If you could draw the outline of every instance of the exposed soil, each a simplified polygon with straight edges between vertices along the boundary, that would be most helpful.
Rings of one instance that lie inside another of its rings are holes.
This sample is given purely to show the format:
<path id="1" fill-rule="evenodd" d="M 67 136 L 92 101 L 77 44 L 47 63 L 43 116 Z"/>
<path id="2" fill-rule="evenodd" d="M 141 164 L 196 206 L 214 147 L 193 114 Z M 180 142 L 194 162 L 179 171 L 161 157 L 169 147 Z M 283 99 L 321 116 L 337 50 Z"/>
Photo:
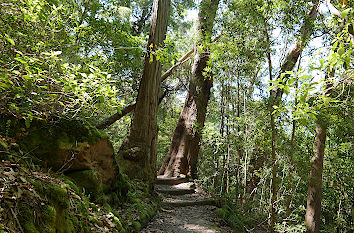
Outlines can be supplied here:
<path id="1" fill-rule="evenodd" d="M 230 233 L 234 231 L 227 226 L 225 222 L 216 215 L 214 211 L 217 207 L 211 205 L 214 201 L 199 189 L 195 189 L 195 185 L 189 182 L 171 186 L 172 185 L 160 185 L 156 186 L 156 191 L 159 192 L 162 190 L 179 190 L 182 192 L 178 192 L 171 194 L 161 193 L 163 202 L 163 208 L 141 232 L 148 233 Z M 191 194 L 192 193 L 185 191 L 190 189 L 193 188 L 195 192 Z M 179 203 L 179 205 L 175 207 L 175 203 Z M 180 195 L 184 192 L 184 190 L 187 194 Z"/>

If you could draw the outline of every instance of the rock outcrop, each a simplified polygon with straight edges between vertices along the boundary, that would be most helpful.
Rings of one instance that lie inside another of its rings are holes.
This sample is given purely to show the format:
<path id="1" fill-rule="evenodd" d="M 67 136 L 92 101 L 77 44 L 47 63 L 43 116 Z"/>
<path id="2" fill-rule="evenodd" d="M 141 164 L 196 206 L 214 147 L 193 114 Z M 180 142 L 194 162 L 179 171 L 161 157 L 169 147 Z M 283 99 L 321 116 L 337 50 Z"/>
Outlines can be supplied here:
<path id="1" fill-rule="evenodd" d="M 23 121 L 8 117 L 0 116 L 0 134 L 8 134 L 24 153 L 32 156 L 39 163 L 51 170 L 64 173 L 70 177 L 76 182 L 78 186 L 82 186 L 86 190 L 94 190 L 90 187 L 85 187 L 85 185 L 79 183 L 90 183 L 88 182 L 81 182 L 80 175 L 84 176 L 89 173 L 95 178 L 97 185 L 102 186 L 102 190 L 108 191 L 116 186 L 115 184 L 121 179 L 118 167 L 115 161 L 113 146 L 105 133 L 88 124 L 81 121 L 61 119 L 56 121 L 39 121 L 41 120 L 32 121 L 30 127 L 26 127 Z M 93 193 L 97 197 L 96 189 Z"/>

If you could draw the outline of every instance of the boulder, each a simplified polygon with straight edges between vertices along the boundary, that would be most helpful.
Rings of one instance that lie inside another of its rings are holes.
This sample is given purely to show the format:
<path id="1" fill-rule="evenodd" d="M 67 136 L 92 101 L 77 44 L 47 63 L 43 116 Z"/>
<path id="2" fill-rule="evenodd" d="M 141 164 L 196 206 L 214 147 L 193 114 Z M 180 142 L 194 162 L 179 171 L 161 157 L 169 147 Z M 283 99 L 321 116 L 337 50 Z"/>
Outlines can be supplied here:
<path id="1" fill-rule="evenodd" d="M 77 120 L 58 119 L 49 121 L 39 120 L 35 120 L 31 122 L 30 127 L 26 127 L 24 121 L 22 120 L 0 116 L 0 124 L 4 126 L 1 122 L 6 122 L 7 128 L 0 127 L 0 136 L 2 131 L 6 132 L 20 147 L 22 151 L 33 156 L 46 167 L 58 172 L 62 172 L 66 174 L 76 171 L 89 170 L 94 170 L 99 174 L 101 182 L 109 185 L 115 178 L 119 172 L 114 160 L 114 150 L 112 145 L 108 138 L 108 135 L 92 126 L 87 123 Z"/>

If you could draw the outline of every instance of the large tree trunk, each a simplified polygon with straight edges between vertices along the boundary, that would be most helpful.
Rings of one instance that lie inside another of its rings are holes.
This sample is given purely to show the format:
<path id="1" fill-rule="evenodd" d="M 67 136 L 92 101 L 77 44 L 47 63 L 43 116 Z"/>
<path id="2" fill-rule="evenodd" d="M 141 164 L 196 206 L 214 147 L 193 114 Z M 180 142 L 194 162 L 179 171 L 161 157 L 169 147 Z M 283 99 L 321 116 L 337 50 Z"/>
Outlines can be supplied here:
<path id="1" fill-rule="evenodd" d="M 323 161 L 325 148 L 326 132 L 326 126 L 323 122 L 318 122 L 316 128 L 316 132 L 315 141 L 313 147 L 314 155 L 312 159 L 312 164 L 309 177 L 308 191 L 307 208 L 306 212 L 305 221 L 307 228 L 307 233 L 316 233 L 320 231 L 320 221 L 322 192 L 322 181 Z"/>
<path id="2" fill-rule="evenodd" d="M 213 84 L 212 77 L 205 77 L 204 73 L 209 59 L 209 53 L 206 48 L 202 48 L 201 43 L 210 42 L 213 24 L 219 0 L 203 0 L 200 4 L 200 8 L 198 18 L 199 22 L 198 29 L 198 33 L 196 45 L 196 50 L 190 83 L 187 96 L 173 136 L 169 151 L 163 164 L 159 171 L 159 175 L 163 175 L 169 177 L 175 177 L 182 174 L 194 177 L 196 176 L 196 166 L 200 145 L 201 136 L 206 114 L 206 110 L 210 94 L 210 90 Z"/>
<path id="3" fill-rule="evenodd" d="M 155 176 L 156 151 L 157 133 L 157 113 L 158 97 L 160 85 L 161 69 L 161 64 L 155 57 L 154 52 L 157 48 L 162 46 L 166 35 L 169 14 L 170 0 L 154 0 L 150 32 L 147 53 L 145 58 L 143 74 L 141 80 L 134 114 L 131 125 L 130 131 L 126 139 L 123 143 L 118 153 L 118 163 L 121 167 L 122 172 L 126 173 L 130 177 L 145 180 L 152 182 Z M 152 61 L 149 60 L 152 55 Z"/>
<path id="4" fill-rule="evenodd" d="M 125 107 L 120 111 L 107 118 L 98 124 L 97 123 L 96 128 L 101 129 L 105 129 L 120 119 L 134 110 L 135 108 L 136 102 Z M 179 59 L 177 63 L 170 68 L 161 76 L 160 81 L 162 82 L 166 80 L 173 72 L 176 68 L 185 62 L 190 56 L 193 52 L 195 50 L 190 50 Z M 159 104 L 161 102 L 165 95 L 161 95 L 159 99 Z"/>

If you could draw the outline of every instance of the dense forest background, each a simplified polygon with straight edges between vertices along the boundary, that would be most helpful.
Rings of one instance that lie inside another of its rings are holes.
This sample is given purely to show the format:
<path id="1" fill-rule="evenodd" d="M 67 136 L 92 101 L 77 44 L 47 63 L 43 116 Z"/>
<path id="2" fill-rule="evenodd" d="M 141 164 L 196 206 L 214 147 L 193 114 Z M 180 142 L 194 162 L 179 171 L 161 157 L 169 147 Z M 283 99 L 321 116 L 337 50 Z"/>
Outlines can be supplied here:
<path id="1" fill-rule="evenodd" d="M 279 232 L 306 232 L 305 215 L 308 230 L 313 227 L 312 233 L 320 231 L 315 218 L 320 218 L 322 232 L 353 232 L 353 172 L 354 168 L 353 145 L 354 129 L 353 114 L 353 52 L 354 36 L 353 1 L 257 0 L 240 1 L 190 0 L 172 0 L 169 7 L 168 23 L 164 43 L 150 43 L 153 0 L 64 0 L 0 0 L 0 113 L 23 119 L 28 129 L 35 120 L 80 119 L 107 132 L 116 151 L 122 151 L 133 120 L 135 103 L 142 88 L 142 75 L 148 63 L 161 65 L 162 82 L 157 85 L 157 158 L 151 163 L 154 174 L 166 163 L 166 155 L 173 157 L 170 147 L 182 116 L 188 117 L 184 109 L 189 102 L 184 99 L 194 95 L 199 115 L 204 108 L 204 118 L 200 115 L 187 126 L 194 130 L 192 141 L 198 158 L 195 169 L 173 171 L 174 175 L 191 175 L 209 192 L 226 200 L 227 206 L 221 214 L 230 224 L 247 226 L 250 230 L 256 223 L 266 225 Z M 206 66 L 199 71 L 195 61 L 204 62 Z M 316 224 L 310 226 L 311 207 Z M 4 142 L 8 135 L 0 135 Z M 160 174 L 167 174 L 163 169 Z"/>

